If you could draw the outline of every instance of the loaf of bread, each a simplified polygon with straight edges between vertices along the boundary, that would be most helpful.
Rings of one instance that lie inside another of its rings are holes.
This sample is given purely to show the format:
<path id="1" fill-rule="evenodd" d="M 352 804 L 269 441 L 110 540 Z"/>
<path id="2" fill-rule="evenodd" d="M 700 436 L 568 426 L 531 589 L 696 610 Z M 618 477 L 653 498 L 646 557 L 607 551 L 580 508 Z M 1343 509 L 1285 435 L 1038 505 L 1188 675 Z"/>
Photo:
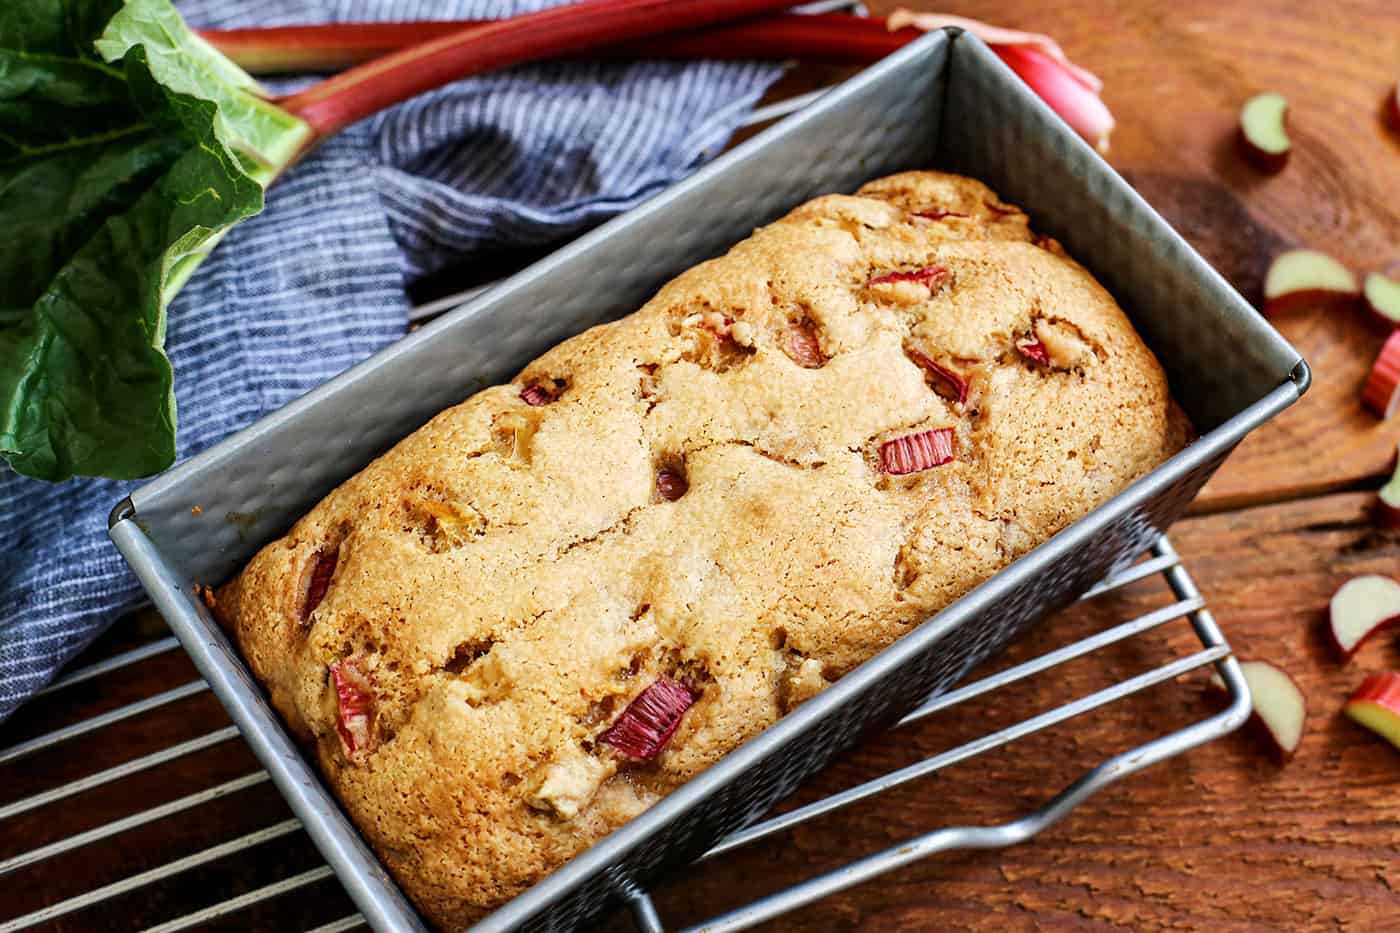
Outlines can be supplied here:
<path id="1" fill-rule="evenodd" d="M 1110 296 L 1052 240 L 1033 234 L 1026 216 L 976 180 L 916 171 L 808 202 L 719 257 L 678 276 L 637 313 L 569 339 L 526 367 L 513 383 L 486 389 L 441 414 L 333 492 L 216 595 L 215 606 L 294 733 L 315 750 L 329 784 L 400 883 L 434 923 L 459 928 L 525 889 L 976 585 L 1179 450 L 1189 432 L 1159 365 Z"/>

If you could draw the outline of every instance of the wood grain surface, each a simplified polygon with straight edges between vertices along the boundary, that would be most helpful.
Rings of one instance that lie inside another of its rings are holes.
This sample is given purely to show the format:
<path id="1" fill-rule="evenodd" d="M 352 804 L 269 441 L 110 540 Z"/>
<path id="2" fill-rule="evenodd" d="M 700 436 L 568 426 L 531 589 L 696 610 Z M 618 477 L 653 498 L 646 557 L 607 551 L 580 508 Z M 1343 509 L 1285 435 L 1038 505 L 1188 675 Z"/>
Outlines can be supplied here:
<path id="1" fill-rule="evenodd" d="M 1280 769 L 1246 732 L 1218 741 L 1108 789 L 1033 842 L 1013 849 L 936 857 L 827 899 L 773 930 L 1173 930 L 1400 931 L 1400 754 L 1338 715 L 1344 697 L 1368 672 L 1400 666 L 1398 642 L 1380 638 L 1343 666 L 1320 635 L 1327 601 L 1339 583 L 1360 572 L 1400 574 L 1400 536 L 1374 529 L 1368 514 L 1400 432 L 1359 409 L 1357 390 L 1382 340 L 1354 315 L 1304 311 L 1277 323 L 1314 366 L 1316 384 L 1302 403 L 1243 443 L 1172 537 L 1237 652 L 1280 662 L 1301 683 L 1310 703 L 1307 731 L 1298 757 Z M 1323 4 L 1044 0 L 922 2 L 915 5 L 1054 34 L 1075 60 L 1101 74 L 1118 125 L 1110 161 L 1252 301 L 1272 255 L 1295 244 L 1322 248 L 1358 270 L 1400 270 L 1400 136 L 1384 128 L 1379 107 L 1400 74 L 1400 5 L 1391 0 Z M 1200 718 L 1214 707 L 1202 675 L 1192 675 L 842 813 L 671 878 L 656 893 L 669 929 L 953 822 L 993 822 L 1015 817 L 1042 802 L 1104 756 Z M 876 740 L 840 762 L 798 795 L 798 803 L 840 789 L 1112 683 L 1199 647 L 1183 621 L 997 694 L 993 700 Z M 290 817 L 274 789 L 261 783 L 186 815 L 173 815 L 84 850 L 0 877 L 0 927 L 5 920 Z M 249 753 L 236 739 L 0 824 L 0 860 L 152 805 L 257 771 Z M 321 864 L 299 831 L 47 925 L 52 930 L 134 930 Z M 0 763 L 0 804 L 223 727 L 229 721 L 205 692 L 23 762 Z M 187 659 L 176 652 L 30 705 L 0 729 L 0 748 L 196 678 Z M 1147 581 L 1050 619 L 991 667 L 1026 659 L 1169 601 L 1161 582 Z M 1263 177 L 1242 163 L 1231 144 L 1239 105 L 1262 89 L 1287 95 L 1296 152 L 1284 173 Z M 305 930 L 353 912 L 332 879 L 207 925 L 208 929 Z M 121 625 L 93 648 L 97 658 L 152 637 L 149 615 Z M 825 69 L 790 78 L 789 89 L 830 77 Z"/>

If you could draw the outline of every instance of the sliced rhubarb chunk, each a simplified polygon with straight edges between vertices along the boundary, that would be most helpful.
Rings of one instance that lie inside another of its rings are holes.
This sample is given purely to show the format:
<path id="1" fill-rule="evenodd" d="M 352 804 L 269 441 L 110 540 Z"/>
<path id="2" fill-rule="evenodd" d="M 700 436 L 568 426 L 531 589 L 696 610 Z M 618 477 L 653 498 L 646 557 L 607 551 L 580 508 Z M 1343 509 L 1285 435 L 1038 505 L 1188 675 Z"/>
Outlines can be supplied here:
<path id="1" fill-rule="evenodd" d="M 663 678 L 653 683 L 634 699 L 613 724 L 598 737 L 598 741 L 611 747 L 622 755 L 641 760 L 651 760 L 659 754 L 673 736 L 686 710 L 695 702 L 696 696 L 688 687 L 676 681 Z"/>
<path id="2" fill-rule="evenodd" d="M 1271 173 L 1279 171 L 1287 164 L 1292 145 L 1286 130 L 1288 104 L 1286 99 L 1279 94 L 1270 92 L 1257 95 L 1246 102 L 1241 110 L 1237 138 L 1241 150 L 1246 159 L 1262 171 Z"/>
<path id="3" fill-rule="evenodd" d="M 543 385 L 527 385 L 521 393 L 521 401 L 534 408 L 539 408 L 540 405 L 547 405 L 554 400 L 554 396 L 549 394 Z"/>
<path id="4" fill-rule="evenodd" d="M 901 475 L 922 471 L 953 461 L 953 439 L 954 433 L 952 428 L 940 428 L 896 438 L 882 445 L 880 450 L 882 469 L 886 474 Z"/>
<path id="5" fill-rule="evenodd" d="M 1393 745 L 1400 749 L 1400 672 L 1384 672 L 1368 676 L 1348 700 L 1343 708 L 1344 713 L 1354 721 L 1384 738 Z"/>
<path id="6" fill-rule="evenodd" d="M 348 658 L 328 665 L 337 699 L 337 716 L 336 727 L 345 755 L 349 758 L 354 759 L 369 750 L 374 712 L 374 699 L 372 678 L 363 668 L 361 660 L 356 658 Z"/>
<path id="7" fill-rule="evenodd" d="M 1311 249 L 1296 249 L 1283 252 L 1274 258 L 1265 276 L 1263 313 L 1268 316 L 1315 308 L 1346 309 L 1355 304 L 1361 293 L 1360 285 L 1351 270 L 1327 254 Z"/>
<path id="8" fill-rule="evenodd" d="M 1362 290 L 1364 307 L 1374 322 L 1388 332 L 1400 325 L 1400 279 L 1393 279 L 1379 273 L 1371 273 L 1365 278 Z"/>
<path id="9" fill-rule="evenodd" d="M 531 383 L 521 391 L 520 397 L 528 406 L 539 407 L 550 404 L 558 398 L 560 388 L 556 385 L 547 385 L 539 383 Z"/>
<path id="10" fill-rule="evenodd" d="M 827 360 L 821 348 L 815 327 L 810 322 L 804 321 L 789 326 L 785 333 L 784 351 L 795 363 L 804 368 L 820 368 Z"/>
<path id="11" fill-rule="evenodd" d="M 300 618 L 304 623 L 322 602 L 327 593 L 338 563 L 338 546 L 320 548 L 304 571 L 300 612 Z"/>
<path id="12" fill-rule="evenodd" d="M 1271 662 L 1256 660 L 1241 660 L 1238 665 L 1252 696 L 1253 706 L 1251 720 L 1279 762 L 1286 763 L 1295 753 L 1301 742 L 1307 718 L 1307 708 L 1304 694 L 1289 674 Z M 1227 688 L 1224 681 L 1217 672 L 1211 678 L 1213 688 L 1223 691 Z"/>
<path id="13" fill-rule="evenodd" d="M 927 211 L 916 211 L 912 214 L 917 217 L 933 220 L 941 220 L 948 217 L 968 218 L 969 214 L 954 211 L 938 210 L 929 210 Z"/>
<path id="14" fill-rule="evenodd" d="M 1400 404 L 1400 330 L 1396 330 L 1387 338 L 1364 384 L 1361 397 L 1364 405 L 1383 419 L 1388 419 Z"/>
<path id="15" fill-rule="evenodd" d="M 1398 445 L 1396 459 L 1391 478 L 1379 489 L 1376 513 L 1377 522 L 1381 527 L 1390 528 L 1400 528 L 1400 445 Z"/>
<path id="16" fill-rule="evenodd" d="M 956 372 L 941 365 L 917 349 L 910 348 L 905 350 L 912 361 L 926 371 L 932 376 L 934 390 L 941 396 L 959 405 L 965 404 L 968 393 L 968 382 Z"/>
<path id="17" fill-rule="evenodd" d="M 1365 640 L 1380 630 L 1400 625 L 1400 584 L 1385 575 L 1367 574 L 1350 579 L 1338 589 L 1329 602 L 1329 629 L 1335 646 L 1344 658 L 1350 658 Z"/>
<path id="18" fill-rule="evenodd" d="M 867 283 L 868 287 L 905 282 L 910 282 L 926 286 L 932 291 L 946 282 L 951 276 L 951 272 L 943 265 L 933 265 L 916 270 L 887 273 L 873 278 Z"/>
<path id="19" fill-rule="evenodd" d="M 1046 346 L 1037 338 L 1028 338 L 1017 343 L 1016 347 L 1021 356 L 1030 361 L 1039 365 L 1049 365 L 1049 356 Z"/>
<path id="20" fill-rule="evenodd" d="M 656 487 L 657 493 L 664 501 L 675 501 L 682 497 L 688 490 L 688 482 L 682 473 L 670 470 L 662 470 L 657 473 L 656 480 Z"/>

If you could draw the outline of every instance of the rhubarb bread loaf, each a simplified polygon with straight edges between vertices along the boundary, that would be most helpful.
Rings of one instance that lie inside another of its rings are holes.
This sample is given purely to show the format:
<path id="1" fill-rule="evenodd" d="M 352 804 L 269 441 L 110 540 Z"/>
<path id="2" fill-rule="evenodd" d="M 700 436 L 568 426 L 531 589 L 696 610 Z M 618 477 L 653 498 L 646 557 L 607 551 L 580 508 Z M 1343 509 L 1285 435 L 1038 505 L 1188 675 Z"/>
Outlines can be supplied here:
<path id="1" fill-rule="evenodd" d="M 1180 448 L 1190 429 L 1170 397 L 1163 371 L 1111 297 L 1053 241 L 1034 235 L 1024 214 L 973 179 L 917 171 L 809 202 L 732 249 L 676 278 L 636 313 L 563 342 L 504 385 L 486 389 L 438 416 L 332 493 L 215 595 L 214 604 L 290 727 L 315 751 L 331 787 L 398 880 L 434 922 L 455 929 L 517 894 Z"/>

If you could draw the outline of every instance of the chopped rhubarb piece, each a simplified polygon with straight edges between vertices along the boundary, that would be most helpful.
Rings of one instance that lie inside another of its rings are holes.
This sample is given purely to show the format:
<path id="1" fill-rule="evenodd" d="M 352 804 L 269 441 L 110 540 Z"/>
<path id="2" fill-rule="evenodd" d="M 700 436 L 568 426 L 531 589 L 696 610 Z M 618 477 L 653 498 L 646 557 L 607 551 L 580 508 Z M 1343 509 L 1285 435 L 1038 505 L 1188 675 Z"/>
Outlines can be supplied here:
<path id="1" fill-rule="evenodd" d="M 752 324 L 717 311 L 705 311 L 688 315 L 681 322 L 682 328 L 686 331 L 688 348 L 684 358 L 704 366 L 721 369 L 735 360 L 737 356 L 754 350 L 754 328 Z"/>
<path id="2" fill-rule="evenodd" d="M 961 212 L 941 210 L 930 210 L 928 211 L 916 211 L 912 214 L 917 217 L 933 220 L 940 220 L 949 217 L 968 218 L 970 215 Z"/>
<path id="3" fill-rule="evenodd" d="M 1019 341 L 1016 346 L 1018 352 L 1026 359 L 1040 365 L 1049 365 L 1049 356 L 1045 345 L 1037 338 L 1029 338 Z"/>
<path id="4" fill-rule="evenodd" d="M 867 283 L 868 287 L 905 282 L 911 282 L 924 285 L 932 291 L 942 285 L 950 278 L 951 274 L 947 268 L 941 265 L 934 265 L 911 271 L 904 271 L 889 273 L 873 278 Z"/>
<path id="5" fill-rule="evenodd" d="M 1400 455 L 1398 455 L 1390 479 L 1378 492 L 1378 500 L 1376 512 L 1377 523 L 1382 527 L 1389 528 L 1400 528 Z"/>
<path id="6" fill-rule="evenodd" d="M 1263 313 L 1268 316 L 1315 308 L 1347 309 L 1355 304 L 1361 293 L 1361 289 L 1352 271 L 1327 254 L 1315 250 L 1296 249 L 1283 252 L 1273 260 L 1265 275 Z"/>
<path id="7" fill-rule="evenodd" d="M 667 470 L 658 471 L 656 479 L 656 489 L 659 496 L 665 501 L 675 501 L 682 497 L 688 490 L 688 483 L 684 475 L 678 472 Z"/>
<path id="8" fill-rule="evenodd" d="M 544 406 L 555 400 L 556 396 L 547 388 L 539 384 L 531 383 L 520 394 L 520 398 L 528 405 L 535 407 Z"/>
<path id="9" fill-rule="evenodd" d="M 1265 740 L 1279 762 L 1284 764 L 1293 756 L 1300 744 L 1307 718 L 1306 700 L 1301 690 L 1288 673 L 1270 662 L 1257 660 L 1241 660 L 1238 665 L 1253 699 L 1251 722 Z M 1211 685 L 1218 690 L 1226 690 L 1225 680 L 1217 673 L 1212 676 Z"/>
<path id="10" fill-rule="evenodd" d="M 1365 640 L 1380 630 L 1400 624 L 1400 583 L 1386 576 L 1370 574 L 1351 578 L 1338 589 L 1329 602 L 1329 629 L 1334 644 L 1344 658 L 1350 658 Z"/>
<path id="11" fill-rule="evenodd" d="M 933 387 L 938 394 L 959 405 L 965 404 L 968 393 L 968 383 L 958 373 L 939 364 L 918 350 L 910 348 L 906 351 L 911 360 L 930 374 L 933 378 Z"/>
<path id="12" fill-rule="evenodd" d="M 1387 338 L 1364 384 L 1361 397 L 1363 404 L 1384 419 L 1389 419 L 1400 402 L 1400 330 L 1396 330 Z"/>
<path id="13" fill-rule="evenodd" d="M 827 360 L 821 348 L 814 326 L 809 322 L 803 321 L 792 325 L 786 330 L 784 352 L 802 368 L 820 368 Z"/>
<path id="14" fill-rule="evenodd" d="M 1400 325 L 1400 279 L 1393 279 L 1379 273 L 1371 273 L 1365 277 L 1362 293 L 1364 307 L 1375 323 L 1388 332 Z"/>
<path id="15" fill-rule="evenodd" d="M 598 737 L 598 741 L 608 745 L 624 756 L 644 760 L 652 760 L 662 751 L 678 727 L 684 713 L 694 703 L 696 696 L 689 688 L 678 682 L 663 678 L 653 683 L 634 699 L 613 724 Z"/>
<path id="16" fill-rule="evenodd" d="M 502 68 L 589 51 L 620 42 L 646 40 L 663 33 L 675 33 L 770 12 L 787 4 L 774 0 L 672 0 L 668 2 L 635 2 L 631 0 L 592 0 L 505 18 L 477 27 L 470 27 L 384 55 L 280 100 L 278 104 L 311 126 L 321 139 L 389 107 L 446 83 Z"/>
<path id="17" fill-rule="evenodd" d="M 1351 696 L 1343 708 L 1344 713 L 1350 718 L 1400 748 L 1400 672 L 1384 672 L 1368 676 Z"/>
<path id="18" fill-rule="evenodd" d="M 882 445 L 880 451 L 883 472 L 894 475 L 903 475 L 921 471 L 945 464 L 953 460 L 953 439 L 954 433 L 952 428 L 940 428 L 896 438 Z"/>
<path id="19" fill-rule="evenodd" d="M 304 572 L 300 617 L 302 621 L 306 621 L 323 600 L 327 592 L 338 563 L 338 546 L 328 548 L 324 547 L 318 550 Z"/>
<path id="20" fill-rule="evenodd" d="M 374 710 L 374 696 L 372 690 L 372 677 L 362 669 L 360 659 L 348 658 L 331 664 L 329 668 L 337 698 L 337 717 L 336 728 L 346 756 L 352 759 L 369 748 Z"/>
<path id="21" fill-rule="evenodd" d="M 1259 170 L 1272 173 L 1279 171 L 1286 165 L 1291 149 L 1291 142 L 1286 131 L 1287 100 L 1277 93 L 1264 93 L 1251 98 L 1244 105 L 1241 111 L 1237 139 L 1244 157 Z"/>

